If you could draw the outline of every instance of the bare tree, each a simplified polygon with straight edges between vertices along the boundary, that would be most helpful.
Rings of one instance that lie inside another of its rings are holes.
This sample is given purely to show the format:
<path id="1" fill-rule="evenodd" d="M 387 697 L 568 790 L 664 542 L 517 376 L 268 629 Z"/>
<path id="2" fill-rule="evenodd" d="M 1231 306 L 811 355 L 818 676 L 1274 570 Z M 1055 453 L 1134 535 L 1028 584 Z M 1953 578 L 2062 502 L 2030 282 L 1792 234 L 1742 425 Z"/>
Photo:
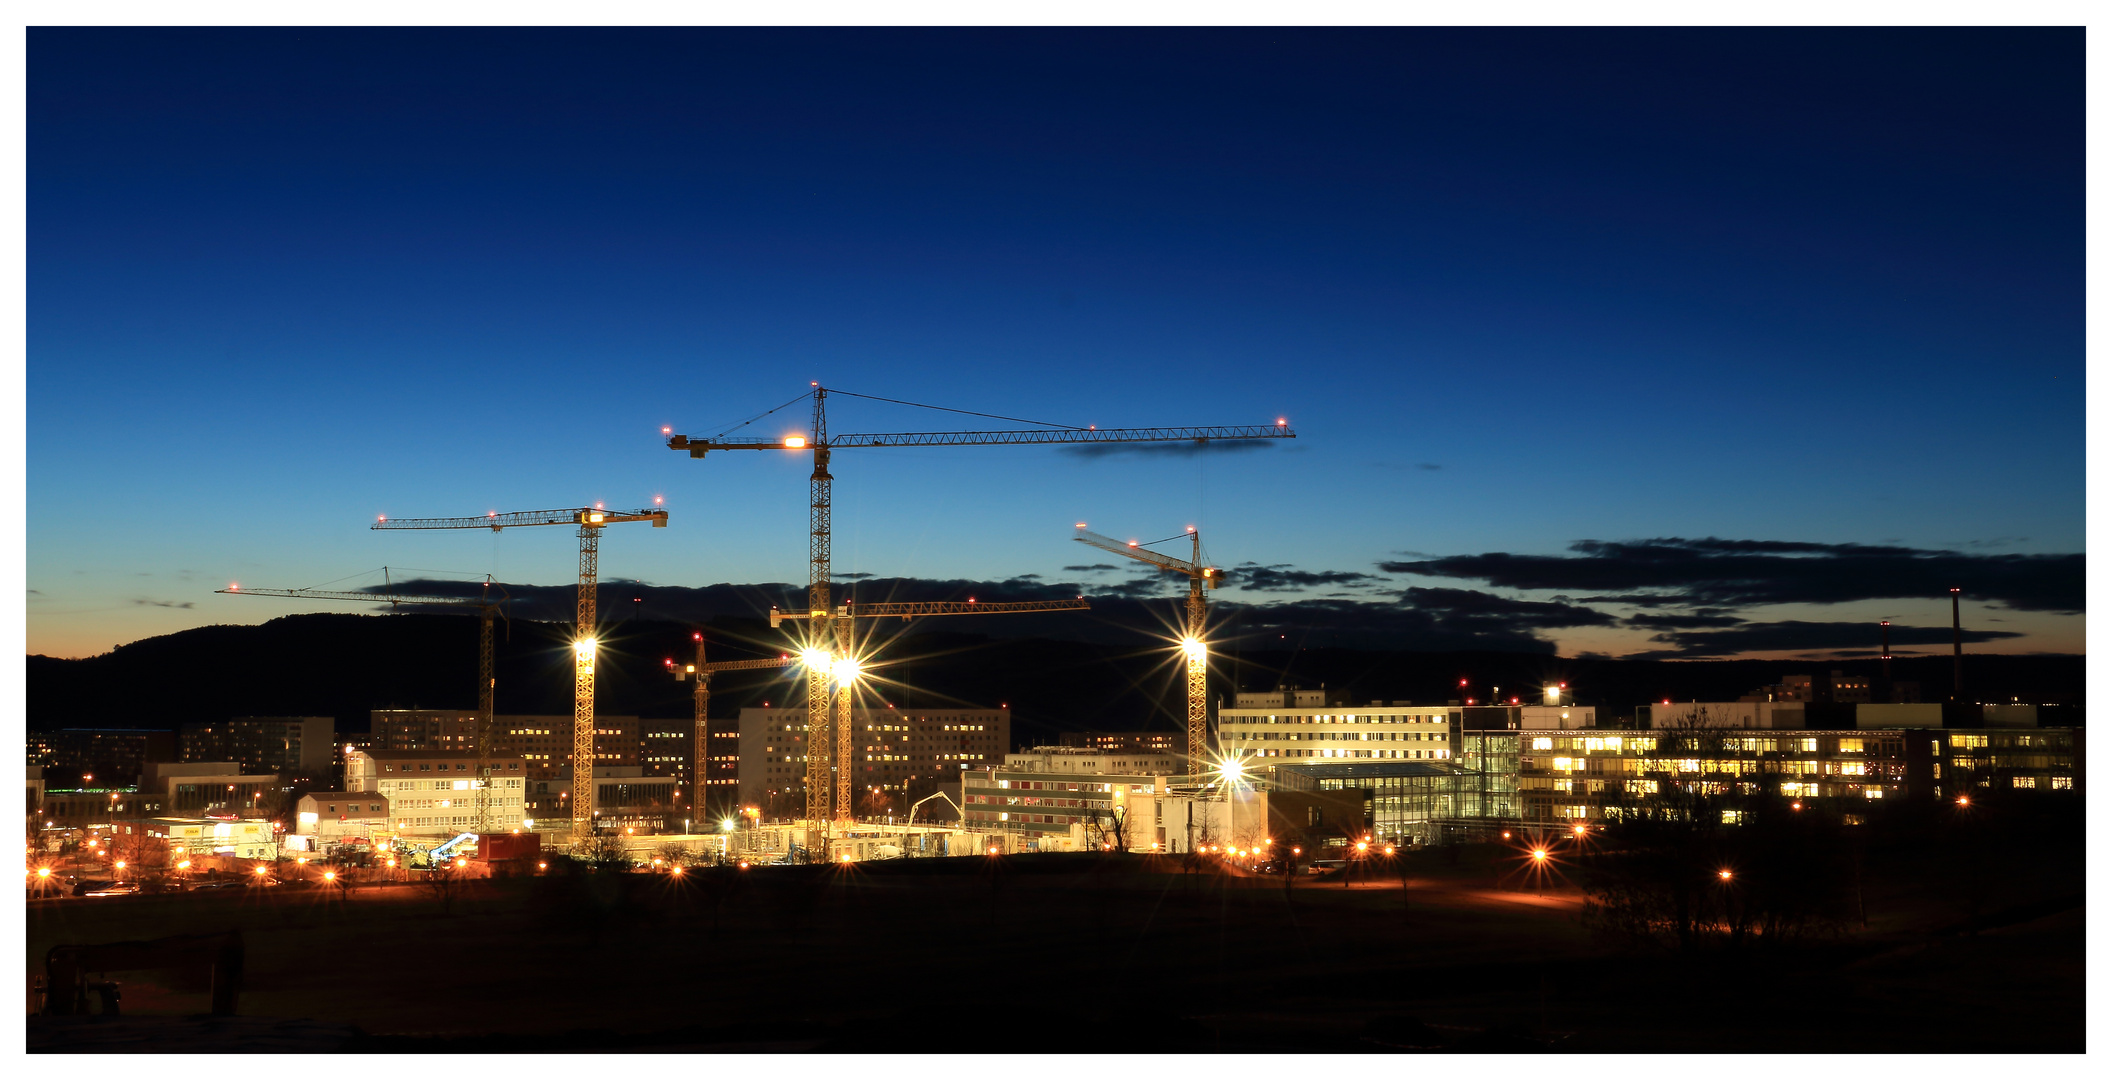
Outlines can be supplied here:
<path id="1" fill-rule="evenodd" d="M 1085 815 L 1086 833 L 1089 843 L 1116 851 L 1129 851 L 1129 814 L 1127 806 L 1100 806 L 1092 809 Z"/>
<path id="2" fill-rule="evenodd" d="M 634 863 L 618 836 L 608 833 L 596 833 L 579 849 L 578 856 L 598 873 L 627 872 L 634 868 Z"/>
<path id="3" fill-rule="evenodd" d="M 426 873 L 421 883 L 430 895 L 439 902 L 443 914 L 451 914 L 452 903 L 460 892 L 463 884 L 456 859 L 440 859 Z"/>

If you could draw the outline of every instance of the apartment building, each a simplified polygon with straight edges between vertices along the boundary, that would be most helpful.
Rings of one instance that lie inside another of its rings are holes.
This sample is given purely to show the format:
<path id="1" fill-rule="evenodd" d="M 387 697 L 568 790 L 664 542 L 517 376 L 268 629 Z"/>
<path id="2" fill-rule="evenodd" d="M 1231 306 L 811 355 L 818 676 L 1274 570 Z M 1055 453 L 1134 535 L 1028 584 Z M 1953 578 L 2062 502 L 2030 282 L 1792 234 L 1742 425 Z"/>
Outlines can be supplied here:
<path id="1" fill-rule="evenodd" d="M 853 738 L 850 766 L 855 787 L 879 787 L 883 791 L 904 791 L 913 780 L 935 778 L 951 782 L 963 771 L 1001 765 L 1009 748 L 1010 713 L 1008 709 L 900 709 L 890 706 L 881 708 L 859 707 L 852 711 Z M 794 806 L 804 797 L 806 761 L 806 711 L 803 707 L 742 709 L 739 724 L 739 801 L 744 805 Z"/>
<path id="2" fill-rule="evenodd" d="M 345 790 L 350 793 L 377 793 L 387 798 L 396 833 L 433 834 L 475 829 L 484 832 L 504 832 L 527 826 L 525 762 L 517 756 L 491 756 L 482 772 L 473 749 L 464 752 L 416 751 L 353 751 L 347 755 Z M 480 790 L 488 791 L 482 823 L 478 819 Z"/>
<path id="3" fill-rule="evenodd" d="M 179 762 L 237 762 L 249 773 L 280 773 L 327 775 L 334 766 L 335 723 L 332 717 L 237 717 L 226 721 L 186 724 L 181 728 Z"/>
<path id="4" fill-rule="evenodd" d="M 1219 709 L 1217 742 L 1220 753 L 1260 759 L 1291 759 L 1301 761 L 1394 760 L 1444 761 L 1454 756 L 1452 729 L 1461 711 L 1459 706 L 1417 706 L 1406 703 L 1328 704 L 1322 691 L 1239 692 L 1235 707 Z"/>
<path id="5" fill-rule="evenodd" d="M 137 781 L 147 764 L 172 761 L 177 759 L 177 735 L 169 731 L 142 731 L 126 729 L 72 728 L 27 733 L 27 764 L 83 775 L 83 783 L 131 784 Z"/>

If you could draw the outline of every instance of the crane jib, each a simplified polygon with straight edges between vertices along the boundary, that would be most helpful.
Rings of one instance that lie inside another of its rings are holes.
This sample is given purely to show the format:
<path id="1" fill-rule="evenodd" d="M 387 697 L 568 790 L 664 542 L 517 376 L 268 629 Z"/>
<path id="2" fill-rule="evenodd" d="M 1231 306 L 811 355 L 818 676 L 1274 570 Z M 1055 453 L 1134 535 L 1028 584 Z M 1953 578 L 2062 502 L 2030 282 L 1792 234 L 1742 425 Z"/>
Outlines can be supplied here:
<path id="1" fill-rule="evenodd" d="M 855 433 L 840 435 L 817 442 L 800 435 L 777 440 L 754 437 L 691 438 L 680 434 L 669 438 L 669 449 L 686 450 L 699 457 L 711 450 L 822 450 L 838 448 L 973 445 L 1015 445 L 1185 441 L 1199 443 L 1220 440 L 1296 438 L 1295 432 L 1283 425 L 1247 425 L 1222 427 L 1192 427 L 876 433 Z"/>

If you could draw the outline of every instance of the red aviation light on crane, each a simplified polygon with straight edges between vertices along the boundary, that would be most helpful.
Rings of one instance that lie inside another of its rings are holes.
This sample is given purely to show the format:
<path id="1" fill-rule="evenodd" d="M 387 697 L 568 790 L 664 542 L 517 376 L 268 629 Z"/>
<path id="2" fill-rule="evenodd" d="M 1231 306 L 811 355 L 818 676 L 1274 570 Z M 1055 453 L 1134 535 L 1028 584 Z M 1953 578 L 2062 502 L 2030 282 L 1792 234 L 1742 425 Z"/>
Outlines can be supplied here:
<path id="1" fill-rule="evenodd" d="M 230 582 L 228 592 L 234 592 L 239 591 L 239 583 Z"/>
<path id="2" fill-rule="evenodd" d="M 1139 546 L 1139 542 L 1132 540 L 1128 542 L 1128 546 L 1134 548 Z"/>
<path id="3" fill-rule="evenodd" d="M 1280 418 L 1277 422 L 1277 426 L 1282 427 L 1287 426 L 1287 418 Z"/>
<path id="4" fill-rule="evenodd" d="M 663 426 L 662 431 L 662 435 L 672 435 L 672 430 L 671 426 Z"/>
<path id="5" fill-rule="evenodd" d="M 701 641 L 702 637 L 700 632 L 698 633 L 693 633 L 692 637 L 693 641 Z"/>
<path id="6" fill-rule="evenodd" d="M 806 448 L 807 444 L 807 439 L 803 436 L 794 435 L 785 437 L 783 444 L 784 448 L 789 449 L 799 449 Z"/>

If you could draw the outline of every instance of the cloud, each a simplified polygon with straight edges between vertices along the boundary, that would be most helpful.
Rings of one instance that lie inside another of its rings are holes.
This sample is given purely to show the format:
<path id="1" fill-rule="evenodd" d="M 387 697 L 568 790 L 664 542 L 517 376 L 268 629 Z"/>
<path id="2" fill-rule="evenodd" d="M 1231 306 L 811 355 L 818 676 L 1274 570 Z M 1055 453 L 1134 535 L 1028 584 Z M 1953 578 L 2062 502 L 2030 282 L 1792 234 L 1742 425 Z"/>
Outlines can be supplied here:
<path id="1" fill-rule="evenodd" d="M 1127 581 L 1112 585 L 1098 585 L 1089 587 L 1088 591 L 1091 595 L 1132 599 L 1143 599 L 1171 594 L 1174 580 L 1170 575 L 1156 573 L 1141 573 Z"/>
<path id="2" fill-rule="evenodd" d="M 1944 596 L 1955 586 L 1972 599 L 1998 602 L 2014 608 L 2080 614 L 2084 607 L 2084 557 L 2081 553 L 2032 555 L 1973 554 L 1898 546 L 1707 538 L 1663 538 L 1628 542 L 1580 541 L 1571 545 L 1572 556 L 1523 555 L 1500 552 L 1381 563 L 1382 571 L 1484 582 L 1495 587 L 1525 590 L 1591 591 L 1584 601 L 1655 605 L 1738 607 L 1796 603 L 1830 604 L 1865 600 Z"/>
<path id="3" fill-rule="evenodd" d="M 1499 626 L 1506 630 L 1551 629 L 1616 625 L 1619 621 L 1610 614 L 1579 605 L 1556 602 L 1519 600 L 1473 590 L 1411 587 L 1403 594 L 1404 601 L 1415 609 L 1427 612 L 1452 624 L 1493 630 Z"/>
<path id="4" fill-rule="evenodd" d="M 1066 572 L 1105 572 L 1114 571 L 1120 568 L 1110 564 L 1093 564 L 1089 565 L 1072 565 L 1061 568 Z"/>
<path id="5" fill-rule="evenodd" d="M 1729 657 L 1752 652 L 1800 652 L 1845 650 L 1866 651 L 1875 644 L 1880 630 L 1868 622 L 1815 622 L 1791 621 L 1748 623 L 1725 629 L 1677 629 L 1654 635 L 1651 640 L 1669 647 L 1630 655 L 1640 659 Z M 1893 624 L 1890 639 L 1896 645 L 1950 644 L 1952 631 L 1948 626 L 1924 627 Z M 2015 632 L 1991 630 L 1964 630 L 1962 636 L 1966 643 L 1982 643 L 2024 636 Z"/>
<path id="6" fill-rule="evenodd" d="M 140 598 L 132 601 L 135 606 L 150 606 L 177 609 L 192 609 L 196 606 L 194 602 L 187 601 L 183 602 Z"/>
<path id="7" fill-rule="evenodd" d="M 1239 453 L 1266 450 L 1274 441 L 1263 439 L 1217 439 L 1201 441 L 1147 443 L 1096 443 L 1060 446 L 1059 452 L 1075 458 L 1092 459 L 1120 456 L 1194 457 L 1204 454 Z"/>
<path id="8" fill-rule="evenodd" d="M 858 581 L 872 578 L 874 574 L 861 572 L 832 572 L 831 577 L 835 580 Z"/>
<path id="9" fill-rule="evenodd" d="M 1655 613 L 1633 616 L 1626 620 L 1627 625 L 1643 629 L 1658 630 L 1685 630 L 1728 627 L 1742 624 L 1745 620 L 1730 615 L 1697 613 L 1689 615 L 1659 614 Z"/>
<path id="10" fill-rule="evenodd" d="M 1315 586 L 1357 584 L 1378 580 L 1374 575 L 1343 571 L 1307 571 L 1290 569 L 1290 564 L 1263 565 L 1249 562 L 1224 571 L 1224 581 L 1247 591 L 1268 592 L 1294 591 Z"/>
<path id="11" fill-rule="evenodd" d="M 1514 625 L 1493 611 L 1477 614 L 1475 604 L 1438 597 L 1429 607 L 1408 607 L 1400 604 L 1340 599 L 1312 599 L 1261 605 L 1217 605 L 1243 638 L 1260 638 L 1271 646 L 1294 645 L 1318 647 L 1354 644 L 1361 647 L 1432 651 L 1489 650 L 1552 654 L 1555 647 L 1527 627 Z"/>

